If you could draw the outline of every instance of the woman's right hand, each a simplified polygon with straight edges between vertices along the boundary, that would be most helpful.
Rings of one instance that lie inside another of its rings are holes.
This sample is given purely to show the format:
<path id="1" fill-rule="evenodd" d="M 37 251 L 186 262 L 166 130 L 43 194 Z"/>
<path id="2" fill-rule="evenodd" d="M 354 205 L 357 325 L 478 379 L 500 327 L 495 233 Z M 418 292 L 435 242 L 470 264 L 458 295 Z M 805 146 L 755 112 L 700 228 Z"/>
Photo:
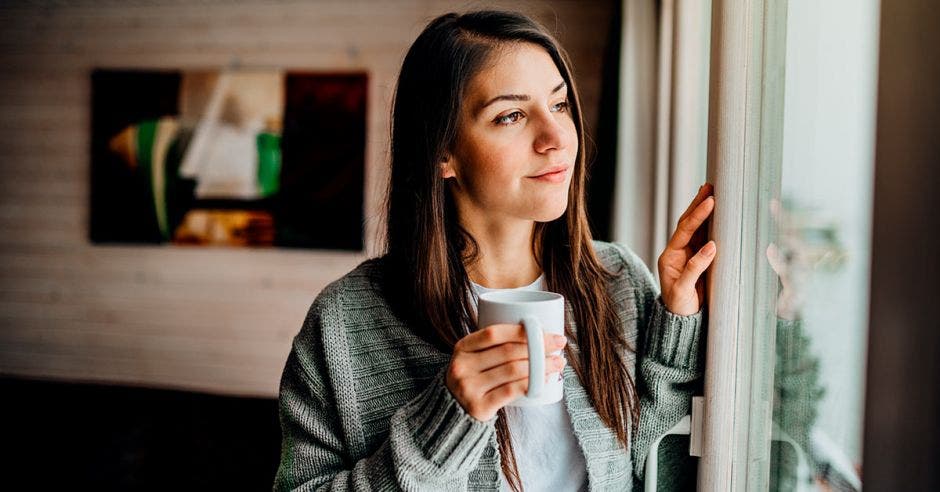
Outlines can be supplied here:
<path id="1" fill-rule="evenodd" d="M 499 409 L 527 392 L 529 364 L 525 330 L 521 324 L 495 324 L 469 334 L 457 342 L 446 376 L 446 386 L 466 411 L 480 422 L 490 420 Z M 565 336 L 546 333 L 544 339 L 546 354 L 557 351 L 565 346 L 567 340 Z M 546 355 L 545 367 L 547 374 L 560 372 L 566 363 L 563 355 Z"/>

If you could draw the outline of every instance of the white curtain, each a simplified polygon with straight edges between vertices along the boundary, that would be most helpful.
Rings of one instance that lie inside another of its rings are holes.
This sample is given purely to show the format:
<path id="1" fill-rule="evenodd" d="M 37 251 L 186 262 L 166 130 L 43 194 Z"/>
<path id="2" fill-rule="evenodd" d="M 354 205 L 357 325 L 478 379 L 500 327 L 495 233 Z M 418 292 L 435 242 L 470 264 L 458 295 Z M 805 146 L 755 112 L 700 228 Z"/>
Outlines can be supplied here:
<path id="1" fill-rule="evenodd" d="M 623 0 L 623 17 L 621 47 L 617 159 L 612 220 L 612 239 L 627 244 L 653 268 L 677 220 L 705 178 L 707 146 L 706 140 L 710 20 L 711 0 Z"/>

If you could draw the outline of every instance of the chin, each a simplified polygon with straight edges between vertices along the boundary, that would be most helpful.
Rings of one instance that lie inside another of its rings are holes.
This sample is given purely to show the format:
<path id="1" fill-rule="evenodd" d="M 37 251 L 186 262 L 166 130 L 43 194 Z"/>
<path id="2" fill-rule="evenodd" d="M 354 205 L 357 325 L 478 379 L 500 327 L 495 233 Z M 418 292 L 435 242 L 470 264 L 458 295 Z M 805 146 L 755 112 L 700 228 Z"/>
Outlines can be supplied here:
<path id="1" fill-rule="evenodd" d="M 533 220 L 537 222 L 550 222 L 560 218 L 564 215 L 567 209 L 567 201 L 559 204 L 546 207 L 534 214 Z"/>

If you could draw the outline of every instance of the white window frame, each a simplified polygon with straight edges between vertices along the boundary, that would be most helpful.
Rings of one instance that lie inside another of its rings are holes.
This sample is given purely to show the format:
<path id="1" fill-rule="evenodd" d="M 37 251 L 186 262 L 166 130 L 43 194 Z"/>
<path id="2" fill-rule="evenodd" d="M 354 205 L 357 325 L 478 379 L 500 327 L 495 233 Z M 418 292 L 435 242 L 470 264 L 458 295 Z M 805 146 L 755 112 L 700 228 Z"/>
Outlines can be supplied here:
<path id="1" fill-rule="evenodd" d="M 709 314 L 704 393 L 703 453 L 699 466 L 698 491 L 766 490 L 769 483 L 769 444 L 771 433 L 776 280 L 764 254 L 774 230 L 767 204 L 779 194 L 782 141 L 786 0 L 712 0 L 707 176 L 715 186 L 716 205 L 709 236 L 717 242 L 719 251 L 708 276 Z"/>

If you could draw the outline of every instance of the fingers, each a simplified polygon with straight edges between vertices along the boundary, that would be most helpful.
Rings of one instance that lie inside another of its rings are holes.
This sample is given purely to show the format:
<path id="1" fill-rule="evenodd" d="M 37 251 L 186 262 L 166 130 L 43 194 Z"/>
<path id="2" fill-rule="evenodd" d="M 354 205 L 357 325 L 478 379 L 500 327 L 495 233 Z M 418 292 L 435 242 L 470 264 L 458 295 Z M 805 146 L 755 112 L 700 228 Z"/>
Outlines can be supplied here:
<path id="1" fill-rule="evenodd" d="M 493 324 L 470 334 L 461 339 L 455 346 L 455 350 L 467 352 L 473 352 L 482 350 L 505 343 L 512 342 L 520 342 L 524 343 L 526 339 L 525 331 L 521 324 Z"/>
<path id="2" fill-rule="evenodd" d="M 699 189 L 696 195 L 693 199 L 688 208 L 683 213 L 678 220 L 679 223 L 687 216 L 707 197 L 713 193 L 713 186 L 709 183 L 704 183 Z"/>
<path id="3" fill-rule="evenodd" d="M 483 393 L 487 392 L 494 388 L 503 384 L 523 379 L 527 379 L 529 375 L 529 363 L 528 359 L 522 359 L 508 362 L 482 372 L 478 384 Z M 558 372 L 563 368 L 565 361 L 561 355 L 550 355 L 545 358 L 544 371 L 545 374 Z"/>
<path id="4" fill-rule="evenodd" d="M 707 196 L 692 210 L 679 221 L 677 228 L 666 247 L 673 249 L 683 249 L 688 245 L 693 236 L 701 225 L 709 216 L 713 211 L 715 202 L 713 196 Z"/>
<path id="5" fill-rule="evenodd" d="M 513 399 L 526 393 L 529 379 L 529 360 L 525 332 L 522 326 L 517 324 L 495 324 L 467 335 L 457 343 L 445 377 L 445 384 L 464 409 L 474 417 L 482 421 L 490 419 L 497 410 Z M 560 372 L 566 362 L 561 354 L 551 354 L 562 348 L 567 342 L 566 336 L 546 333 L 544 351 L 547 355 L 544 365 L 546 374 Z M 487 396 L 492 389 L 506 386 L 494 394 Z M 487 403 L 489 401 L 500 401 L 498 406 Z"/>
<path id="6" fill-rule="evenodd" d="M 481 371 L 487 370 L 511 361 L 528 359 L 528 351 L 527 344 L 524 340 L 523 343 L 509 342 L 498 345 L 479 351 L 467 354 L 468 360 Z M 546 333 L 544 339 L 544 353 L 547 354 L 557 351 L 564 347 L 568 340 L 563 336 L 556 336 Z"/>
<path id="7" fill-rule="evenodd" d="M 766 256 L 770 265 L 776 274 L 781 277 L 786 275 L 787 265 L 785 260 L 779 249 L 774 243 L 770 243 L 766 250 Z"/>
<path id="8" fill-rule="evenodd" d="M 708 200 L 712 201 L 711 208 L 714 209 L 713 187 L 710 183 L 705 183 L 700 188 L 687 209 L 680 217 L 677 222 L 677 231 L 674 233 L 667 246 L 671 248 L 680 249 L 684 248 L 694 241 L 693 247 L 696 247 L 704 241 L 704 233 L 698 228 L 711 212 L 710 210 L 697 224 L 691 225 L 688 220 L 692 216 L 699 213 L 703 203 Z M 676 233 L 679 233 L 679 237 L 676 237 Z"/>
<path id="9" fill-rule="evenodd" d="M 483 401 L 501 407 L 520 396 L 524 396 L 528 389 L 528 372 L 529 368 L 527 359 L 522 361 L 514 361 L 497 367 L 483 373 L 478 384 L 483 393 Z M 567 362 L 559 355 L 547 356 L 543 377 L 553 373 L 561 372 Z"/>
<path id="10" fill-rule="evenodd" d="M 685 268 L 677 280 L 674 288 L 690 291 L 695 291 L 696 283 L 702 274 L 710 265 L 714 259 L 716 250 L 716 245 L 714 241 L 709 241 L 688 261 Z"/>
<path id="11" fill-rule="evenodd" d="M 481 404 L 493 408 L 501 408 L 518 398 L 526 394 L 528 387 L 528 381 L 527 380 L 520 380 L 504 384 L 491 390 L 485 394 L 481 400 Z"/>

